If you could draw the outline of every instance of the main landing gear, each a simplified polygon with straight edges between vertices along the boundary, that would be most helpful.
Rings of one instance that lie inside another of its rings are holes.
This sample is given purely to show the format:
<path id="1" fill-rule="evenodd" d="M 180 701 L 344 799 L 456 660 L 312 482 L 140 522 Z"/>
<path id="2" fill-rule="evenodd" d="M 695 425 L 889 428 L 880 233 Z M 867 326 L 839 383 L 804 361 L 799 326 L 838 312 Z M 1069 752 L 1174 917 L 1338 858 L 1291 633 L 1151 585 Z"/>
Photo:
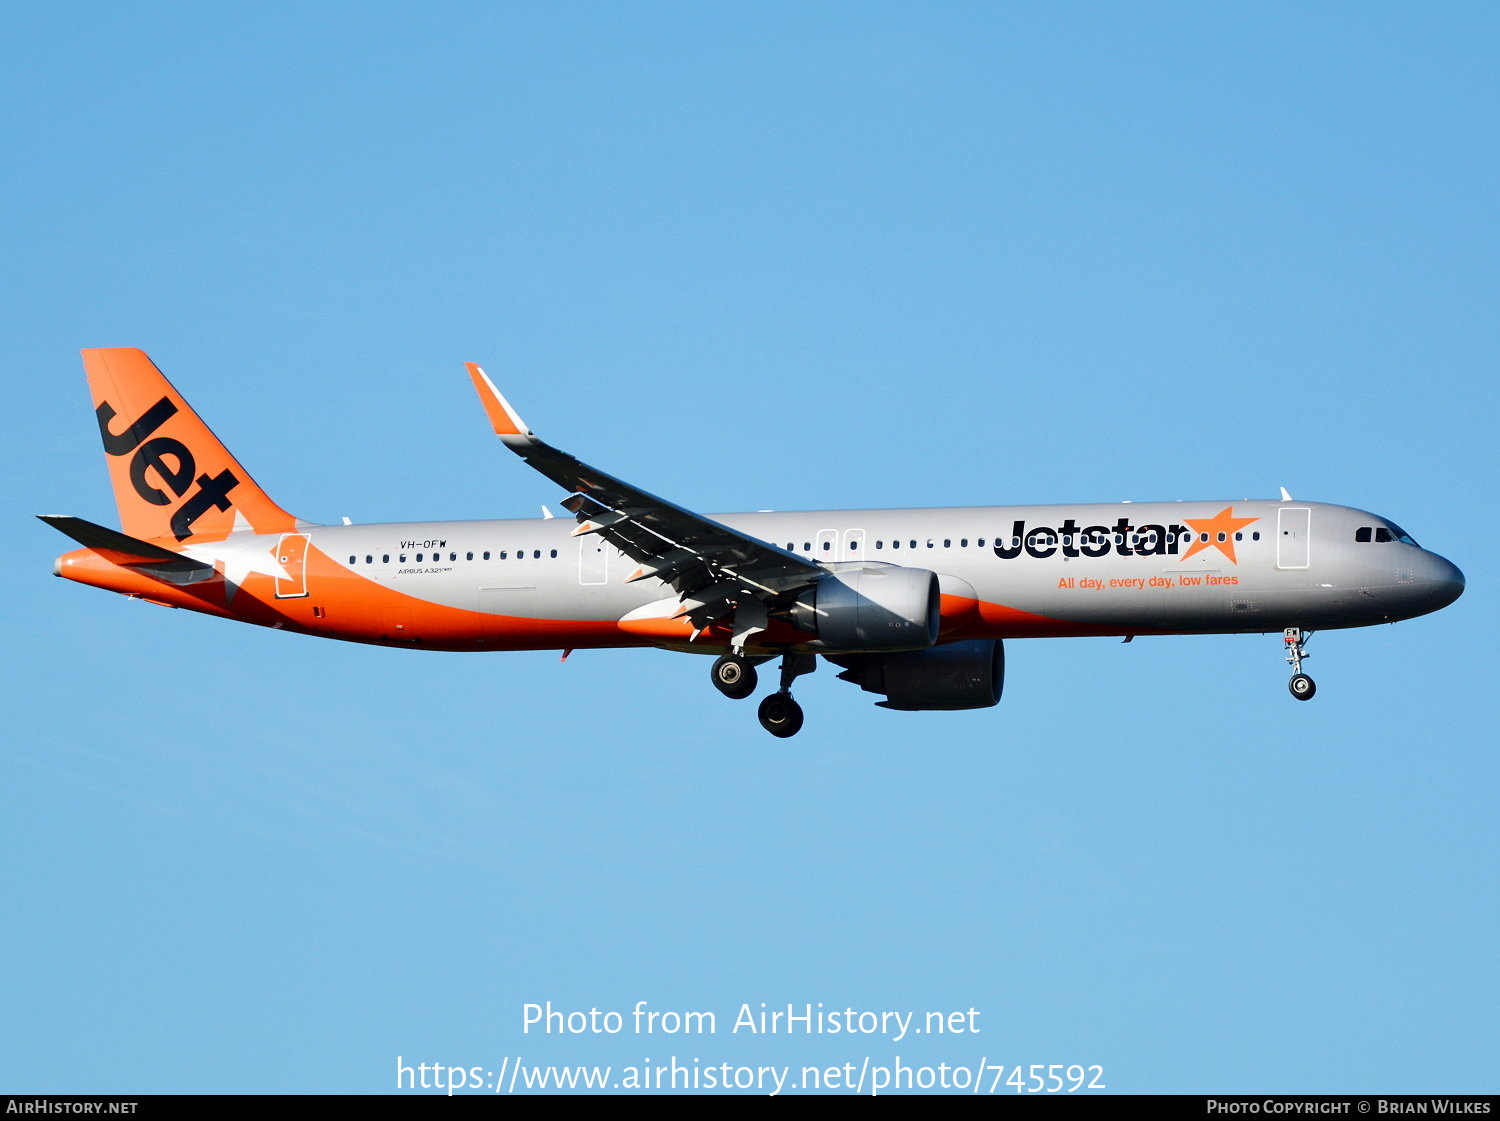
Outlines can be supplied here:
<path id="1" fill-rule="evenodd" d="M 1302 672 L 1301 663 L 1308 655 L 1305 648 L 1306 641 L 1311 637 L 1312 632 L 1304 632 L 1299 628 L 1292 627 L 1284 629 L 1284 644 L 1286 648 L 1286 659 L 1294 672 L 1288 683 L 1289 692 L 1299 700 L 1308 700 L 1314 696 L 1316 689 L 1313 679 Z"/>
<path id="2" fill-rule="evenodd" d="M 727 697 L 738 700 L 747 698 L 753 694 L 758 684 L 758 676 L 754 664 L 751 660 L 731 653 L 720 656 L 714 663 L 711 672 L 711 679 L 715 687 Z"/>
<path id="3" fill-rule="evenodd" d="M 787 653 L 782 658 L 779 689 L 760 702 L 757 713 L 761 726 L 777 738 L 790 738 L 802 728 L 804 717 L 803 710 L 791 695 L 790 688 L 794 678 L 816 670 L 815 655 Z M 769 660 L 765 658 L 754 659 L 728 652 L 715 661 L 711 673 L 711 681 L 720 692 L 733 699 L 744 699 L 753 693 L 757 685 L 756 663 Z"/>
<path id="4" fill-rule="evenodd" d="M 788 692 L 778 691 L 764 698 L 757 710 L 757 716 L 763 728 L 778 738 L 788 738 L 796 734 L 802 727 L 804 720 L 803 709 Z"/>

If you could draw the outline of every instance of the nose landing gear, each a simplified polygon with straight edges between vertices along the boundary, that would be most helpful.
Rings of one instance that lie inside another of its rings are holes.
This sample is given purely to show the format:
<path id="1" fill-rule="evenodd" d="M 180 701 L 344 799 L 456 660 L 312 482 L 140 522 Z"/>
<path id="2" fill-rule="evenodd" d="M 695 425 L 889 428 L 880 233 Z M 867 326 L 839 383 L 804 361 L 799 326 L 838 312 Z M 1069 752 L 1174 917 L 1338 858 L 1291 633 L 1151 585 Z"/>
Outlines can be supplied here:
<path id="1" fill-rule="evenodd" d="M 1311 636 L 1312 632 L 1304 632 L 1299 628 L 1292 627 L 1284 629 L 1284 644 L 1286 648 L 1286 659 L 1294 672 L 1288 683 L 1289 692 L 1298 700 L 1308 700 L 1314 696 L 1316 689 L 1313 679 L 1302 672 L 1301 663 L 1308 655 L 1305 649 L 1306 642 Z"/>

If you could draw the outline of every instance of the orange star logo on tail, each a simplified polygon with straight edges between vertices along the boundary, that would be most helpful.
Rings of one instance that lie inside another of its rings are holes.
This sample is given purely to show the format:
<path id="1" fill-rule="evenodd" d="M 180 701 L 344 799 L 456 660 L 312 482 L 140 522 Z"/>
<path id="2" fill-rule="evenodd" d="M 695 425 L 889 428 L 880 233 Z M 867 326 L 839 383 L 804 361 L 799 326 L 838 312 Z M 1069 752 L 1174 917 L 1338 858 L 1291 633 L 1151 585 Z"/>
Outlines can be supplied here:
<path id="1" fill-rule="evenodd" d="M 1180 559 L 1185 560 L 1212 546 L 1225 555 L 1231 563 L 1236 563 L 1234 533 L 1260 519 L 1255 517 L 1245 518 L 1235 518 L 1231 506 L 1224 509 L 1210 519 L 1183 519 L 1184 523 L 1195 531 L 1195 539 Z"/>

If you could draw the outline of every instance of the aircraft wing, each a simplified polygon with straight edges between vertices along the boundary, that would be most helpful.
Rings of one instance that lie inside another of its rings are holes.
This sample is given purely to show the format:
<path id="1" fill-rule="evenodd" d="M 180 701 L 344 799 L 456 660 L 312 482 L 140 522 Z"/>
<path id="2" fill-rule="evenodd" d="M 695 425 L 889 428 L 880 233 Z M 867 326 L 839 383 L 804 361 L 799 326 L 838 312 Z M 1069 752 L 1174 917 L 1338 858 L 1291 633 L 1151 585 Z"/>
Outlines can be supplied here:
<path id="1" fill-rule="evenodd" d="M 468 370 L 495 431 L 505 445 L 543 475 L 575 494 L 561 503 L 581 523 L 573 535 L 598 534 L 642 566 L 629 580 L 655 578 L 670 584 L 683 603 L 684 612 L 699 630 L 734 614 L 736 644 L 765 627 L 766 609 L 776 610 L 828 571 L 814 562 L 639 489 L 539 440 L 527 427 L 479 366 L 469 363 Z"/>

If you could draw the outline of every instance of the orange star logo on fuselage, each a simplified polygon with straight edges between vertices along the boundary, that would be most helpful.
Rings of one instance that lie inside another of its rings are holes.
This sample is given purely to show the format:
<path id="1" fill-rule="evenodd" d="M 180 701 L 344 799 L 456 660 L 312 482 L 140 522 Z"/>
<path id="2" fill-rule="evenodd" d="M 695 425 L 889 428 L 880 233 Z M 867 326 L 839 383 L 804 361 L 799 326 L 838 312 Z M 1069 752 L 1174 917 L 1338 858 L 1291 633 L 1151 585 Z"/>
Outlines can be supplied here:
<path id="1" fill-rule="evenodd" d="M 1235 518 L 1231 506 L 1224 509 L 1210 519 L 1183 519 L 1184 523 L 1195 531 L 1195 539 L 1180 559 L 1185 560 L 1212 546 L 1225 555 L 1231 563 L 1238 564 L 1235 552 L 1235 533 L 1260 519 L 1256 517 Z"/>

